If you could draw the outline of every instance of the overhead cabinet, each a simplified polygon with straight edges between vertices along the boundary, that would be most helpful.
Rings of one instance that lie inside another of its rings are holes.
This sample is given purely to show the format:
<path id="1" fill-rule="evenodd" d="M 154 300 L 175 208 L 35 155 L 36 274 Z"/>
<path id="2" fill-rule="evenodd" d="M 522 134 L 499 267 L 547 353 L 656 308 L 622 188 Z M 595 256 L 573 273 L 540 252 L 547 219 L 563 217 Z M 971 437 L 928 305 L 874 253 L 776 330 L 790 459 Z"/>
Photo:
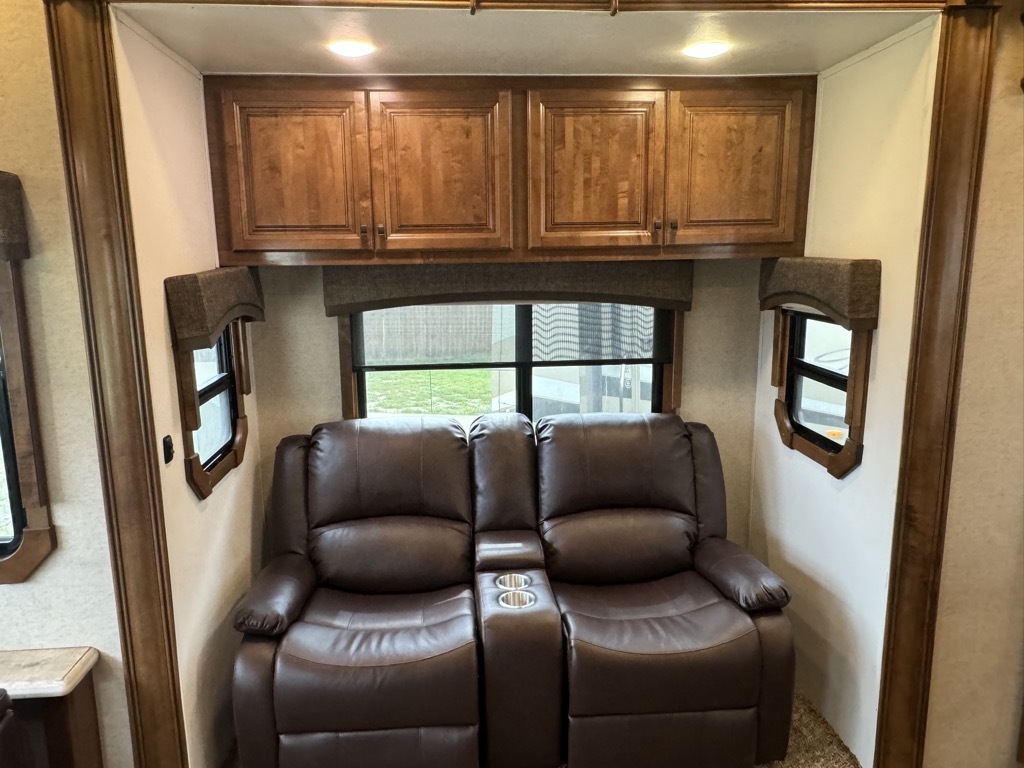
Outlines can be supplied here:
<path id="1" fill-rule="evenodd" d="M 659 91 L 552 90 L 530 92 L 530 247 L 638 246 L 660 244 L 663 212 L 665 156 L 665 92 Z"/>
<path id="2" fill-rule="evenodd" d="M 283 89 L 234 91 L 226 94 L 222 106 L 225 151 L 224 168 L 226 172 L 231 248 L 237 251 L 291 251 L 333 249 L 343 250 L 371 248 L 368 236 L 371 219 L 369 156 L 365 99 L 363 91 L 341 90 L 309 91 Z"/>
<path id="3" fill-rule="evenodd" d="M 512 246 L 510 91 L 402 91 L 370 93 L 370 126 L 377 239 L 375 245 L 378 250 L 411 249 L 500 249 Z"/>
<path id="4" fill-rule="evenodd" d="M 803 247 L 814 105 L 815 78 L 661 78 L 640 84 L 625 79 L 525 78 L 400 78 L 380 81 L 395 88 L 356 87 L 356 78 L 218 77 L 206 79 L 215 205 L 222 264 L 419 262 L 801 255 Z"/>

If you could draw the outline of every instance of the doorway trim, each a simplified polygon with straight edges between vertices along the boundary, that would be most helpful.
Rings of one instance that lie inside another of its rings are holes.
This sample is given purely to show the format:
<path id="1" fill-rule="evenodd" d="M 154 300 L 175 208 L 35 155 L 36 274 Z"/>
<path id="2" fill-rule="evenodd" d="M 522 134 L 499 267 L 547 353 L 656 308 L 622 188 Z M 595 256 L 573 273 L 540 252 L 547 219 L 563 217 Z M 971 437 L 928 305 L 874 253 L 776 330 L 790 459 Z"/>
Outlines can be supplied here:
<path id="1" fill-rule="evenodd" d="M 97 430 L 97 436 L 117 600 L 135 765 L 146 768 L 183 768 L 187 766 L 158 461 L 155 440 L 113 55 L 109 0 L 45 0 L 47 20 Z M 605 0 L 592 2 L 522 2 L 519 7 L 595 10 L 757 10 L 944 9 L 905 420 L 876 745 L 876 768 L 918 768 L 922 765 L 938 597 L 981 166 L 998 7 L 895 0 L 683 1 Z M 489 11 L 487 0 L 274 0 L 277 5 L 326 5 L 372 7 L 439 7 Z M 268 0 L 187 0 L 194 4 L 258 4 Z"/>

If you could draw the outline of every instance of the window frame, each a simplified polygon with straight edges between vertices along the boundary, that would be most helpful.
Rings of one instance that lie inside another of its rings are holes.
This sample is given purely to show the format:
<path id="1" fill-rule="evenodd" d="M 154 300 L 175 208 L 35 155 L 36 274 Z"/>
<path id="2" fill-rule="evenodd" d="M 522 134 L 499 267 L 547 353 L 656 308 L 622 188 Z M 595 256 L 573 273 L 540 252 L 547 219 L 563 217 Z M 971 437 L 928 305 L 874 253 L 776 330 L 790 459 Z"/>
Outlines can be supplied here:
<path id="1" fill-rule="evenodd" d="M 196 381 L 193 348 L 175 350 L 175 365 L 181 411 L 182 436 L 186 481 L 200 499 L 208 498 L 217 484 L 242 462 L 248 435 L 248 427 L 244 407 L 244 396 L 251 393 L 250 376 L 248 365 L 247 332 L 243 319 L 230 321 L 217 337 L 217 342 L 211 348 L 217 348 L 225 370 L 200 389 Z M 200 406 L 225 391 L 229 392 L 233 430 L 231 438 L 203 463 L 195 448 L 194 433 L 202 427 Z"/>
<path id="2" fill-rule="evenodd" d="M 783 443 L 824 467 L 830 474 L 840 480 L 861 463 L 863 455 L 864 422 L 873 331 L 852 329 L 835 319 L 808 307 L 787 305 L 775 308 L 772 368 L 772 384 L 779 390 L 774 409 L 777 426 Z M 797 383 L 799 376 L 845 392 L 844 422 L 849 430 L 844 443 L 832 440 L 799 422 L 795 416 Z M 850 363 L 845 376 L 802 359 L 808 319 L 840 325 L 851 332 Z"/>
<path id="3" fill-rule="evenodd" d="M 339 317 L 343 367 L 349 362 L 351 374 L 349 386 L 342 395 L 346 405 L 344 418 L 367 418 L 366 387 L 366 373 L 388 371 L 457 370 L 514 370 L 516 378 L 516 411 L 533 419 L 533 373 L 536 368 L 611 365 L 623 364 L 652 366 L 651 395 L 651 413 L 672 412 L 677 407 L 674 387 L 680 380 L 676 339 L 682 336 L 682 312 L 654 307 L 653 356 L 648 358 L 583 359 L 533 361 L 533 307 L 537 304 L 562 303 L 592 303 L 625 304 L 630 302 L 614 301 L 541 301 L 532 302 L 485 302 L 491 305 L 515 303 L 515 359 L 511 361 L 468 363 L 449 363 L 378 365 L 362 364 L 362 312 Z M 438 306 L 427 303 L 400 306 Z M 353 402 L 354 408 L 347 407 L 347 402 Z"/>
<path id="4" fill-rule="evenodd" d="M 4 381 L 5 419 L 9 432 L 5 437 L 5 462 L 10 462 L 16 469 L 16 486 L 8 490 L 12 500 L 17 499 L 19 514 L 11 514 L 15 524 L 15 538 L 0 551 L 0 584 L 20 583 L 25 581 L 57 547 L 57 540 L 49 510 L 31 367 L 27 352 L 29 344 L 21 274 L 22 261 L 0 259 L 0 343 L 2 350 Z"/>

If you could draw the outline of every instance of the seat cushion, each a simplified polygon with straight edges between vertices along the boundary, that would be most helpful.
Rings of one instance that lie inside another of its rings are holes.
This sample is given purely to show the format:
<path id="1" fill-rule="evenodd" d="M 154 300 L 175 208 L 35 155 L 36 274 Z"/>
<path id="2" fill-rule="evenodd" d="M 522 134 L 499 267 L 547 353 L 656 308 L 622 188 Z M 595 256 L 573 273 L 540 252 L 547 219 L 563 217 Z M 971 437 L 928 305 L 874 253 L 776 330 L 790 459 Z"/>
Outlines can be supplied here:
<path id="1" fill-rule="evenodd" d="M 474 605 L 471 587 L 451 587 L 429 593 L 390 595 L 361 595 L 326 589 L 316 590 L 299 620 L 284 635 L 275 660 L 274 701 L 279 733 L 305 733 L 473 725 L 477 723 L 477 662 Z"/>
<path id="2" fill-rule="evenodd" d="M 751 707 L 758 703 L 761 657 L 759 638 L 753 621 L 695 571 L 688 571 L 655 581 L 615 586 L 600 586 L 553 583 L 561 612 L 568 646 L 569 714 L 575 716 L 693 712 Z"/>

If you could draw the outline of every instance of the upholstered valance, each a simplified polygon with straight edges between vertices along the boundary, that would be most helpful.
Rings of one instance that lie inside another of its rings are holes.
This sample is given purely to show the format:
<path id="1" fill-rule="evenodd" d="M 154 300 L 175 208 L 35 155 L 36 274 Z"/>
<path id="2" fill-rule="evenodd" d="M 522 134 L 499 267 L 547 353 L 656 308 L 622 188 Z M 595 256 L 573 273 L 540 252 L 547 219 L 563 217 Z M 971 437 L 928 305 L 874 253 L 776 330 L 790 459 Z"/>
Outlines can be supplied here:
<path id="1" fill-rule="evenodd" d="M 23 260 L 29 257 L 29 242 L 27 225 L 24 210 L 23 191 L 20 179 L 17 175 L 6 172 L 0 172 L 0 261 L 10 261 Z"/>
<path id="2" fill-rule="evenodd" d="M 238 319 L 260 321 L 264 320 L 264 300 L 258 273 L 255 268 L 231 267 L 184 275 L 168 277 L 164 282 L 172 333 L 179 350 L 192 350 L 212 347 L 229 323 Z"/>
<path id="3" fill-rule="evenodd" d="M 327 316 L 336 316 L 403 305 L 483 301 L 593 301 L 643 304 L 666 309 L 689 310 L 692 299 L 692 262 L 674 261 L 652 262 L 623 261 L 618 262 L 385 265 L 328 267 L 324 269 L 324 299 Z"/>
<path id="4" fill-rule="evenodd" d="M 801 304 L 817 310 L 848 330 L 870 330 L 877 327 L 881 271 L 881 261 L 875 260 L 792 257 L 762 260 L 759 293 L 761 310 L 772 309 L 787 304 Z"/>

